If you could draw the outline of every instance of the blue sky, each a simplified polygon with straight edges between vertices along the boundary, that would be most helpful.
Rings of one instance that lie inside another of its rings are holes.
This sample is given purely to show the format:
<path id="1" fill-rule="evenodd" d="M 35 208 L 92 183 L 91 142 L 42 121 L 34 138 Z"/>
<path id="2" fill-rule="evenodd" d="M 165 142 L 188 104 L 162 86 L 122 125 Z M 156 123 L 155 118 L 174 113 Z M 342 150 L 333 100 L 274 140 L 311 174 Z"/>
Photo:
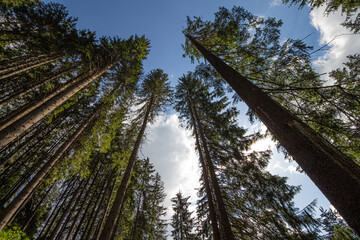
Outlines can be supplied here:
<path id="1" fill-rule="evenodd" d="M 199 16 L 209 20 L 213 20 L 213 15 L 221 5 L 230 8 L 235 5 L 239 5 L 256 15 L 266 17 L 275 17 L 283 20 L 282 33 L 282 39 L 293 38 L 303 38 L 312 34 L 304 40 L 308 45 L 312 45 L 316 49 L 335 38 L 329 45 L 328 50 L 319 52 L 312 56 L 315 69 L 320 73 L 326 72 L 339 67 L 346 60 L 346 56 L 355 52 L 360 52 L 360 36 L 336 36 L 349 33 L 339 25 L 342 21 L 342 16 L 338 13 L 327 16 L 323 14 L 324 9 L 318 9 L 311 12 L 307 7 L 301 10 L 281 4 L 281 0 L 160 0 L 133 0 L 129 1 L 121 0 L 62 0 L 56 1 L 65 5 L 69 11 L 71 16 L 78 17 L 78 28 L 86 28 L 97 32 L 98 36 L 117 36 L 125 38 L 135 34 L 144 35 L 151 41 L 151 49 L 148 58 L 144 63 L 144 69 L 145 73 L 155 68 L 161 68 L 168 74 L 174 87 L 178 78 L 183 74 L 194 69 L 195 65 L 191 64 L 189 59 L 183 59 L 181 45 L 185 39 L 181 32 L 186 24 L 186 16 Z M 169 199 L 180 190 L 186 195 L 191 195 L 190 200 L 194 203 L 196 199 L 196 188 L 198 184 L 199 173 L 197 159 L 193 147 L 194 143 L 189 133 L 180 127 L 177 116 L 173 114 L 163 114 L 158 119 L 147 131 L 147 140 L 144 144 L 140 155 L 149 156 L 165 183 L 165 189 L 168 195 L 165 204 L 170 207 Z M 289 177 L 289 184 L 296 185 L 302 185 L 302 192 L 296 196 L 296 203 L 299 208 L 303 208 L 314 199 L 318 198 L 318 206 L 329 207 L 329 203 L 306 175 L 295 171 L 296 163 L 287 163 L 281 153 L 277 153 L 273 142 L 267 139 L 257 145 L 256 149 L 265 149 L 269 147 L 275 151 L 268 170 L 275 174 Z M 240 122 L 245 126 L 254 130 L 265 128 L 259 123 L 251 127 L 247 122 L 245 117 L 241 117 Z M 246 106 L 240 106 L 241 112 L 246 112 Z"/>

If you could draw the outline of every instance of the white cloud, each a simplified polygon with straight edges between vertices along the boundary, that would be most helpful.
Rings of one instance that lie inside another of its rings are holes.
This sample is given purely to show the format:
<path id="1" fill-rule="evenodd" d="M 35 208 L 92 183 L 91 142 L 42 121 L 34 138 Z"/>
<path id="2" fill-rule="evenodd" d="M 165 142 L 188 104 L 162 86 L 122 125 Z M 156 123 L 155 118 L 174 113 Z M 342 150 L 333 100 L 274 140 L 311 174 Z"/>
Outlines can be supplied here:
<path id="1" fill-rule="evenodd" d="M 159 116 L 153 124 L 149 126 L 147 140 L 142 148 L 142 152 L 145 157 L 149 157 L 152 164 L 154 164 L 156 171 L 160 174 L 165 186 L 165 191 L 167 195 L 164 205 L 168 208 L 166 219 L 170 219 L 173 213 L 170 199 L 176 195 L 179 190 L 183 193 L 183 196 L 192 196 L 189 200 L 192 203 L 195 203 L 197 199 L 195 188 L 199 188 L 199 176 L 198 159 L 194 149 L 194 141 L 190 134 L 190 132 L 179 126 L 179 120 L 177 114 L 171 114 L 173 115 Z M 190 211 L 195 211 L 195 205 L 190 206 Z"/>
<path id="2" fill-rule="evenodd" d="M 329 14 L 328 16 L 324 14 L 325 7 L 321 7 L 313 10 L 310 13 L 311 24 L 319 31 L 320 35 L 319 43 L 322 45 L 329 43 L 330 49 L 323 55 L 319 57 L 314 61 L 314 65 L 316 69 L 319 73 L 327 73 L 340 67 L 341 68 L 343 63 L 347 61 L 346 56 L 356 53 L 360 52 L 360 35 L 354 35 L 348 30 L 341 25 L 345 18 L 346 17 L 341 15 L 341 12 L 337 12 Z"/>
<path id="3" fill-rule="evenodd" d="M 274 0 L 269 3 L 270 7 L 278 6 L 282 4 L 282 0 Z"/>

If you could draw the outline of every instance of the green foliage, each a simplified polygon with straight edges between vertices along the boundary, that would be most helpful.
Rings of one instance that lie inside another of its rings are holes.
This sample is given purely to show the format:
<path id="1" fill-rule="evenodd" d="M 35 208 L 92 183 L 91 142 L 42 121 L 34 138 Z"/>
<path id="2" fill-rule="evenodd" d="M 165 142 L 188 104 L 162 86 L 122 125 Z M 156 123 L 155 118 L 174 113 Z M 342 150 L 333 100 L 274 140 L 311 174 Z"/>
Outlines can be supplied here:
<path id="1" fill-rule="evenodd" d="M 195 239 L 195 234 L 191 233 L 193 232 L 194 222 L 193 218 L 191 216 L 192 212 L 189 212 L 188 208 L 190 204 L 188 201 L 190 197 L 182 197 L 182 195 L 180 191 L 179 193 L 177 193 L 175 197 L 171 198 L 172 205 L 174 212 L 174 213 L 171 220 L 171 225 L 173 229 L 171 232 L 171 236 L 172 236 L 174 240 L 180 240 L 185 239 L 189 240 L 191 239 Z"/>
<path id="2" fill-rule="evenodd" d="M 360 8 L 360 2 L 356 1 L 348 0 L 332 0 L 328 1 L 322 0 L 281 0 L 285 4 L 295 5 L 298 4 L 300 9 L 304 7 L 307 3 L 312 9 L 321 7 L 325 5 L 326 6 L 325 11 L 326 14 L 329 14 L 333 12 L 338 11 L 341 7 L 341 12 L 347 16 L 347 18 L 342 25 L 343 25 L 358 34 L 360 30 L 359 24 L 360 18 L 360 13 L 357 12 Z M 354 14 L 357 14 L 355 18 L 353 18 Z"/>
<path id="3" fill-rule="evenodd" d="M 315 201 L 301 211 L 294 206 L 293 197 L 300 191 L 300 187 L 289 186 L 286 182 L 286 178 L 272 175 L 265 170 L 270 158 L 270 152 L 249 152 L 250 145 L 259 138 L 259 134 L 246 136 L 246 130 L 239 127 L 236 121 L 238 113 L 236 109 L 230 107 L 224 92 L 213 91 L 194 74 L 189 73 L 181 78 L 176 88 L 176 103 L 175 108 L 180 112 L 180 116 L 184 123 L 194 131 L 201 124 L 209 149 L 211 160 L 217 168 L 218 176 L 235 237 L 239 239 L 318 239 L 318 221 L 313 216 Z M 210 226 L 206 219 L 207 204 L 206 193 L 202 187 L 199 192 L 200 199 L 198 207 L 198 233 L 202 236 L 208 238 L 211 234 Z M 196 111 L 200 119 L 193 118 Z M 201 146 L 198 152 L 204 150 Z"/>
<path id="4" fill-rule="evenodd" d="M 29 240 L 29 239 L 24 232 L 21 231 L 19 227 L 15 226 L 11 227 L 9 227 L 0 231 L 0 240 Z"/>
<path id="5" fill-rule="evenodd" d="M 351 79 L 356 79 L 358 75 L 356 67 L 358 56 L 351 57 L 344 70 L 338 70 L 330 74 L 331 78 L 327 81 L 321 80 L 312 68 L 309 50 L 312 48 L 307 46 L 300 40 L 289 39 L 280 44 L 280 27 L 282 22 L 271 18 L 265 19 L 254 15 L 240 7 L 234 7 L 230 10 L 222 7 L 216 14 L 214 21 L 205 21 L 200 18 L 188 19 L 184 33 L 193 36 L 207 48 L 267 93 L 275 100 L 305 122 L 356 161 L 358 161 L 359 151 L 357 138 L 353 137 L 359 133 L 359 109 L 358 100 L 359 96 L 358 85 Z M 219 92 L 226 91 L 228 87 L 212 67 L 206 64 L 201 64 L 196 69 L 197 73 Z M 187 39 L 184 46 L 185 54 L 193 60 L 203 57 L 192 45 Z M 251 121 L 257 118 L 254 113 L 249 110 L 248 114 Z M 335 80 L 336 84 L 328 85 Z M 233 97 L 238 101 L 238 95 Z M 336 78 L 345 79 L 343 81 Z"/>

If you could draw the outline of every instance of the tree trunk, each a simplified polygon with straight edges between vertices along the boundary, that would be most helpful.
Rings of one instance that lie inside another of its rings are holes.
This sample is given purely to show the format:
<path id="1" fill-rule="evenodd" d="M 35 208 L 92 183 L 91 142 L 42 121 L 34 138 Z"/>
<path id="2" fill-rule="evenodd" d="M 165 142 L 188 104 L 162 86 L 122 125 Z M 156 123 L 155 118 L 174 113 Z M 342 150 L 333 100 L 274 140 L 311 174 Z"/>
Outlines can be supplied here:
<path id="1" fill-rule="evenodd" d="M 99 169 L 93 178 L 93 180 L 89 188 L 86 193 L 86 194 L 82 200 L 82 202 L 80 205 L 80 207 L 75 217 L 74 217 L 72 225 L 68 232 L 66 239 L 67 240 L 70 238 L 73 231 L 75 229 L 76 223 L 80 216 L 83 208 L 86 203 L 87 200 L 91 201 L 92 200 L 88 199 L 89 195 L 90 195 L 94 185 L 95 185 L 95 181 L 97 180 L 97 175 L 98 177 Z M 86 210 L 87 212 L 88 208 L 91 204 L 91 202 L 89 202 L 84 212 L 84 215 L 86 215 Z M 93 193 L 93 195 L 92 198 L 94 195 Z M 75 235 L 74 238 L 76 237 Z"/>
<path id="2" fill-rule="evenodd" d="M 49 218 L 47 220 L 42 230 L 38 236 L 38 239 L 42 239 L 41 237 L 44 231 L 45 231 L 44 238 L 47 235 L 56 219 L 60 212 L 63 204 L 64 204 L 68 196 L 70 195 L 74 188 L 76 184 L 77 178 L 73 178 L 73 180 L 66 189 L 61 196 Z M 47 229 L 46 231 L 44 230 Z"/>
<path id="3" fill-rule="evenodd" d="M 360 196 L 360 166 L 355 163 L 299 119 L 293 115 L 279 104 L 272 99 L 260 89 L 246 78 L 230 67 L 213 54 L 206 49 L 193 38 L 187 35 L 187 36 L 196 47 L 221 75 L 274 135 L 304 171 L 317 186 L 342 216 L 351 228 L 360 236 L 360 206 L 359 202 Z"/>
<path id="4" fill-rule="evenodd" d="M 6 128 L 32 111 L 33 111 L 38 108 L 43 104 L 55 97 L 60 93 L 67 90 L 67 89 L 71 87 L 74 82 L 82 82 L 78 80 L 81 79 L 87 74 L 83 73 L 74 78 L 66 84 L 61 87 L 53 92 L 47 95 L 44 95 L 29 103 L 25 105 L 10 113 L 8 117 L 7 115 L 4 120 L 1 121 L 0 131 L 1 131 Z"/>
<path id="5" fill-rule="evenodd" d="M 43 202 L 50 194 L 52 189 L 55 185 L 57 183 L 54 183 L 47 191 L 36 206 L 32 214 L 28 219 L 24 225 L 21 229 L 21 231 L 25 231 L 28 226 L 32 220 L 33 218 L 36 214 L 38 210 L 41 206 Z"/>
<path id="6" fill-rule="evenodd" d="M 216 215 L 215 206 L 214 207 L 212 192 L 210 186 L 208 172 L 206 164 L 203 157 L 202 148 L 201 148 L 197 129 L 197 125 L 193 114 L 192 107 L 191 103 L 189 103 L 191 114 L 191 119 L 193 123 L 194 127 L 194 131 L 196 140 L 196 145 L 198 149 L 200 162 L 202 167 L 204 181 L 206 194 L 207 194 L 207 198 L 208 202 L 210 219 L 212 227 L 214 240 L 219 240 L 221 239 L 220 234 L 218 227 L 218 223 Z"/>
<path id="7" fill-rule="evenodd" d="M 230 240 L 235 238 L 234 237 L 233 232 L 232 232 L 230 223 L 225 205 L 221 192 L 221 191 L 214 168 L 209 151 L 208 145 L 204 135 L 204 131 L 197 112 L 195 108 L 194 111 L 195 120 L 197 123 L 199 129 L 199 133 L 205 155 L 205 161 L 209 171 L 212 185 L 214 190 L 219 210 L 220 216 L 221 221 L 220 222 L 226 239 Z"/>
<path id="8" fill-rule="evenodd" d="M 101 188 L 98 196 L 95 202 L 94 206 L 91 210 L 91 212 L 88 218 L 87 224 L 86 225 L 83 231 L 85 234 L 84 238 L 89 240 L 92 232 L 93 226 L 96 220 L 96 217 L 99 211 L 102 200 L 103 202 L 104 197 L 106 194 L 106 190 L 109 183 L 106 179 L 104 179 L 104 183 Z M 86 216 L 86 212 L 87 212 L 91 204 L 89 203 L 80 222 L 78 227 L 73 237 L 75 239 L 77 235 Z M 104 192 L 102 195 L 101 193 L 104 188 Z M 94 198 L 96 195 L 97 194 L 94 194 Z M 88 227 L 90 229 L 87 231 Z M 96 212 L 95 210 L 96 208 Z M 89 226 L 90 224 L 90 228 Z"/>
<path id="9" fill-rule="evenodd" d="M 114 193 L 116 185 L 116 181 L 119 176 L 120 172 L 119 170 L 118 173 L 115 178 L 114 181 L 113 185 L 112 183 L 112 188 L 110 189 L 110 193 L 109 198 L 107 202 L 106 207 L 104 211 L 104 213 L 101 219 L 98 229 L 96 233 L 96 237 L 95 240 L 99 240 L 100 239 L 100 235 L 106 218 L 107 212 L 109 211 L 112 197 Z"/>
<path id="10" fill-rule="evenodd" d="M 16 93 L 10 96 L 4 100 L 0 101 L 0 107 L 5 105 L 19 98 L 36 89 L 45 84 L 50 82 L 66 73 L 67 72 L 75 68 L 76 67 L 71 67 L 53 76 L 42 81 L 41 81 L 33 86 Z"/>
<path id="11" fill-rule="evenodd" d="M 151 110 L 155 98 L 151 95 L 150 99 L 148 108 L 147 108 L 141 129 L 137 137 L 135 144 L 128 162 L 128 164 L 120 184 L 116 197 L 114 201 L 109 215 L 107 219 L 103 230 L 100 236 L 100 240 L 110 240 L 111 237 L 116 230 L 114 224 L 114 223 L 119 216 L 119 214 L 122 205 L 125 199 L 124 197 L 127 189 L 133 168 L 137 155 L 146 127 Z"/>
<path id="12" fill-rule="evenodd" d="M 0 149 L 15 139 L 32 126 L 39 121 L 44 117 L 77 93 L 95 80 L 115 65 L 116 61 L 114 63 L 107 66 L 97 73 L 76 83 L 68 88 L 61 92 L 57 92 L 57 95 L 52 97 L 51 99 L 48 99 L 35 109 L 29 112 L 21 118 L 10 124 L 5 128 L 0 131 Z"/>
<path id="13" fill-rule="evenodd" d="M 13 67 L 14 65 L 17 66 L 24 65 L 24 63 L 27 63 L 36 61 L 44 57 L 49 56 L 49 54 L 40 54 L 42 55 L 34 56 L 24 56 L 13 58 L 8 60 L 0 61 L 1 71 L 0 73 L 8 71 L 10 71 L 5 68 Z"/>
<path id="14" fill-rule="evenodd" d="M 73 208 L 74 202 L 76 206 L 76 204 L 75 202 L 78 198 L 78 197 L 82 195 L 86 188 L 86 186 L 89 182 L 91 178 L 88 178 L 85 182 L 85 179 L 83 180 L 74 193 L 72 197 L 68 203 L 65 209 L 62 213 L 60 217 L 60 219 L 58 219 L 55 227 L 52 231 L 50 235 L 49 239 L 55 240 L 55 239 L 58 234 L 58 233 L 60 229 L 60 233 L 63 229 L 63 225 L 68 223 L 66 220 L 64 224 L 62 224 L 66 218 Z M 46 234 L 44 237 L 46 238 Z"/>
<path id="15" fill-rule="evenodd" d="M 4 210 L 0 215 L 0 232 L 12 216 L 26 199 L 31 196 L 33 191 L 43 178 L 52 168 L 65 154 L 67 151 L 73 144 L 83 132 L 92 121 L 100 110 L 102 106 L 98 106 L 97 110 L 93 113 L 89 119 L 80 126 L 69 140 L 59 148 L 54 157 L 47 162 L 36 174 L 22 190 L 8 206 Z"/>
<path id="16" fill-rule="evenodd" d="M 0 80 L 2 80 L 12 76 L 32 69 L 43 65 L 57 60 L 63 57 L 61 56 L 57 56 L 55 57 L 51 57 L 41 61 L 37 61 L 29 66 L 28 65 L 27 67 L 28 63 L 25 63 L 19 66 L 10 67 L 9 69 L 0 70 L 0 73 L 5 71 L 6 72 L 10 70 L 16 69 L 22 67 L 24 67 L 23 68 L 13 71 L 9 73 L 6 73 L 2 75 L 0 75 Z"/>

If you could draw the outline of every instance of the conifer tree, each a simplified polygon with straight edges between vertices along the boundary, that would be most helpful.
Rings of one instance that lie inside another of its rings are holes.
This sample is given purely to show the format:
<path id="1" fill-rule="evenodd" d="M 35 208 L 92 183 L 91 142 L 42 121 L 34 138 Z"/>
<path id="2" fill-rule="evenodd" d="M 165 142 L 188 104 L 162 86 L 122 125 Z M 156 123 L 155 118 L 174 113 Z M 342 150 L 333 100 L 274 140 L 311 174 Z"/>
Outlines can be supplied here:
<path id="1" fill-rule="evenodd" d="M 168 78 L 162 70 L 158 69 L 152 71 L 147 75 L 142 83 L 140 94 L 143 98 L 140 103 L 144 105 L 139 109 L 139 114 L 136 120 L 141 122 L 141 126 L 137 136 L 123 176 L 110 212 L 109 216 L 108 216 L 100 237 L 102 239 L 110 239 L 117 231 L 116 221 L 119 217 L 122 206 L 125 200 L 125 196 L 133 169 L 139 148 L 143 138 L 147 124 L 152 121 L 153 121 L 159 112 L 170 99 L 170 95 L 171 91 L 169 87 Z"/>
<path id="2" fill-rule="evenodd" d="M 171 220 L 171 226 L 173 229 L 171 232 L 171 236 L 172 236 L 174 240 L 191 240 L 195 239 L 195 237 L 193 231 L 194 224 L 194 220 L 191 216 L 192 213 L 187 208 L 191 205 L 188 201 L 190 197 L 183 197 L 180 191 L 176 195 L 176 196 L 171 199 L 172 205 L 172 206 L 174 213 Z"/>

